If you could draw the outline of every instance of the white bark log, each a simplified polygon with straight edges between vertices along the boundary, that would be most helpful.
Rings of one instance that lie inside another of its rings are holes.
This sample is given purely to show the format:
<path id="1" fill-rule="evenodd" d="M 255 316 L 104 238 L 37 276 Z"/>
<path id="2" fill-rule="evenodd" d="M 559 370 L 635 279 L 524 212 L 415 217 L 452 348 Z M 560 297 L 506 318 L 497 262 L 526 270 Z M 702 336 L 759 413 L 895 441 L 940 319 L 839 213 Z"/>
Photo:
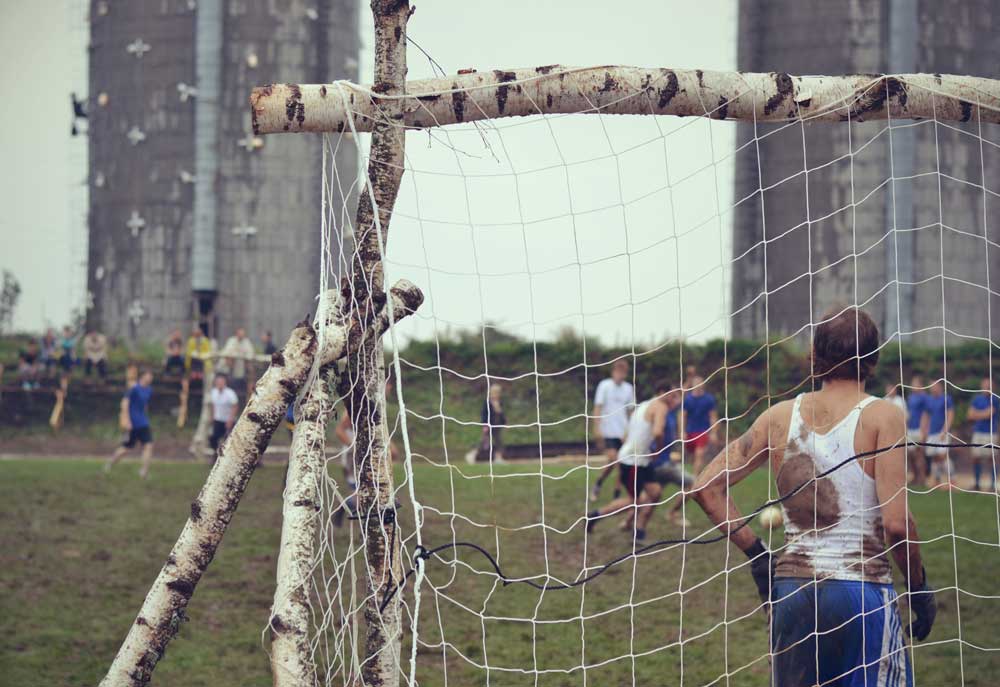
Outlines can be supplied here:
<path id="1" fill-rule="evenodd" d="M 718 119 L 781 123 L 801 116 L 810 121 L 830 121 L 891 119 L 930 119 L 964 121 L 1000 122 L 1000 80 L 966 76 L 919 74 L 896 75 L 794 76 L 784 73 L 747 73 L 616 66 L 581 68 L 554 66 L 489 71 L 408 82 L 404 99 L 391 98 L 376 87 L 347 84 L 276 84 L 253 89 L 250 100 L 254 133 L 349 131 L 344 102 L 337 90 L 342 85 L 350 90 L 349 102 L 358 132 L 372 131 L 378 110 L 401 107 L 406 128 L 424 128 L 489 119 L 545 114 L 591 113 L 645 115 L 707 116 Z"/>
<path id="2" fill-rule="evenodd" d="M 234 427 L 196 500 L 191 504 L 191 515 L 147 596 L 140 611 L 101 685 L 105 687 L 136 687 L 147 684 L 170 639 L 176 634 L 188 603 L 202 575 L 213 557 L 261 455 L 284 416 L 288 405 L 306 380 L 315 358 L 317 346 L 315 331 L 308 323 L 297 326 L 284 348 L 273 356 L 271 365 L 258 382 L 253 394 Z M 368 339 L 380 339 L 385 330 L 386 313 L 379 312 L 369 327 L 355 319 L 331 338 L 335 342 L 321 351 L 321 364 L 330 364 L 343 356 L 347 347 Z M 389 299 L 395 318 L 399 319 L 416 310 L 424 299 L 419 289 L 409 282 L 401 281 L 393 288 Z"/>
<path id="3" fill-rule="evenodd" d="M 379 607 L 388 589 L 394 589 L 403 574 L 394 502 L 394 483 L 391 459 L 387 447 L 383 394 L 385 386 L 384 357 L 381 338 L 366 338 L 357 346 L 349 345 L 343 382 L 350 384 L 348 403 L 355 433 L 358 492 L 357 503 L 366 552 L 365 654 L 361 669 L 363 684 L 381 687 L 395 687 L 399 683 L 401 612 L 398 596 L 383 610 Z M 352 258 L 352 279 L 350 300 L 362 322 L 377 313 L 384 278 L 382 256 L 387 241 L 390 222 L 404 168 L 405 135 L 402 129 L 402 99 L 386 100 L 372 132 L 367 184 L 359 199 L 356 222 L 356 249 Z M 389 95 L 405 94 L 406 56 L 406 27 L 410 13 L 409 0 L 371 0 L 375 32 L 375 91 Z"/>

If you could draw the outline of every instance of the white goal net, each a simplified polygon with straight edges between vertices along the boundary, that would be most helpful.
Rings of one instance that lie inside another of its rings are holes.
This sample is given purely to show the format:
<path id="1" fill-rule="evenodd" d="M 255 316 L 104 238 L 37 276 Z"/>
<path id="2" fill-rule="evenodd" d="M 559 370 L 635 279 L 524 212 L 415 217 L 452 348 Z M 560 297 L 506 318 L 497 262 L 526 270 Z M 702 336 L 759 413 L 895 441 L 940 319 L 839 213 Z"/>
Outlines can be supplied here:
<path id="1" fill-rule="evenodd" d="M 769 408 L 822 386 L 809 360 L 810 345 L 823 318 L 853 306 L 866 311 L 879 327 L 878 362 L 866 391 L 896 398 L 910 413 L 907 498 L 938 609 L 932 632 L 924 641 L 873 642 L 873 621 L 897 609 L 904 628 L 914 617 L 911 591 L 894 565 L 896 594 L 831 628 L 818 613 L 800 641 L 814 647 L 816 683 L 845 684 L 823 654 L 826 637 L 860 636 L 866 647 L 859 684 L 904 684 L 908 662 L 915 685 L 991 684 L 1000 665 L 994 621 L 1000 602 L 993 578 L 1000 561 L 1000 511 L 992 450 L 964 446 L 996 443 L 989 419 L 973 412 L 995 406 L 993 305 L 1000 258 L 1000 131 L 970 88 L 966 121 L 929 115 L 917 120 L 858 116 L 863 108 L 892 97 L 893 80 L 877 78 L 816 114 L 789 115 L 783 122 L 723 121 L 734 98 L 703 102 L 702 117 L 618 115 L 624 99 L 657 100 L 670 78 L 659 70 L 640 87 L 616 82 L 621 98 L 572 113 L 478 120 L 406 131 L 405 171 L 383 251 L 387 285 L 405 277 L 424 290 L 425 305 L 386 336 L 386 367 L 394 384 L 384 396 L 388 432 L 395 456 L 395 515 L 355 510 L 353 471 L 364 469 L 365 456 L 354 454 L 349 423 L 332 428 L 318 516 L 321 523 L 310 604 L 313 624 L 309 640 L 321 685 L 361 685 L 364 636 L 381 622 L 371 606 L 403 605 L 396 679 L 409 685 L 768 685 L 776 652 L 748 560 L 669 479 L 649 502 L 628 503 L 630 468 L 610 454 L 635 408 L 669 389 L 685 411 L 638 452 L 668 477 L 700 470 Z M 332 283 L 351 269 L 353 207 L 368 182 L 328 163 L 325 170 L 324 276 Z M 405 579 L 370 586 L 364 520 L 375 517 L 387 542 L 400 542 Z M 731 490 L 744 517 L 784 496 L 764 464 Z M 781 521 L 769 510 L 769 528 L 758 517 L 748 525 L 779 558 L 790 550 Z M 346 130 L 323 138 L 328 151 L 352 144 L 367 156 L 367 136 Z M 910 96 L 952 108 L 951 97 L 914 85 Z M 423 95 L 429 118 L 433 99 L 460 101 L 454 88 Z M 500 79 L 510 93 L 531 90 L 519 79 Z M 800 485 L 818 496 L 830 475 Z M 573 92 L 576 74 L 560 77 Z"/>

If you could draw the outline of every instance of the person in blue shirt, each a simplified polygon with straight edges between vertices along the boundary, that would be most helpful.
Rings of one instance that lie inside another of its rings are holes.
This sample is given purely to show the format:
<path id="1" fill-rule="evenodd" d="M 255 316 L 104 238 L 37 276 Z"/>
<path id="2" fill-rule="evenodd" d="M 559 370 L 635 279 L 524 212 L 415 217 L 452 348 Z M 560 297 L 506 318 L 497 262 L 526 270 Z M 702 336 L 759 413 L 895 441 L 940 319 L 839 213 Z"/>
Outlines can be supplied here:
<path id="1" fill-rule="evenodd" d="M 929 470 L 929 456 L 925 455 L 924 449 L 919 443 L 921 439 L 921 425 L 926 409 L 926 401 L 928 397 L 922 379 L 919 375 L 913 375 L 909 387 L 905 395 L 907 431 L 907 451 L 908 463 L 914 474 L 914 484 L 918 486 L 924 486 Z"/>
<path id="2" fill-rule="evenodd" d="M 940 379 L 932 383 L 924 404 L 924 412 L 921 423 L 921 442 L 939 444 L 947 444 L 954 417 L 953 400 L 951 396 L 945 393 L 944 384 Z M 953 472 L 953 465 L 949 457 L 947 448 L 925 446 L 925 454 L 931 458 L 930 474 L 935 486 L 941 486 L 946 489 L 951 488 L 951 476 Z"/>
<path id="3" fill-rule="evenodd" d="M 695 376 L 691 381 L 690 387 L 686 391 L 683 402 L 683 413 L 685 421 L 685 440 L 684 444 L 687 451 L 693 455 L 693 473 L 696 475 L 700 473 L 709 443 L 715 443 L 718 417 L 716 409 L 716 401 L 713 395 L 706 391 L 703 377 Z"/>
<path id="4" fill-rule="evenodd" d="M 122 400 L 122 409 L 128 436 L 112 455 L 105 466 L 105 472 L 109 472 L 114 465 L 120 461 L 127 451 L 140 443 L 142 450 L 142 460 L 139 476 L 144 479 L 148 477 L 153 451 L 153 440 L 148 413 L 148 407 L 152 394 L 151 386 L 153 379 L 152 371 L 144 370 L 140 375 L 137 383 L 131 387 Z"/>
<path id="5" fill-rule="evenodd" d="M 973 422 L 973 431 L 971 443 L 979 446 L 971 449 L 974 465 L 975 491 L 981 491 L 981 480 L 983 469 L 983 463 L 986 462 L 991 478 L 992 490 L 996 492 L 996 476 L 997 468 L 994 456 L 998 425 L 1000 425 L 1000 399 L 991 392 L 991 381 L 989 377 L 981 379 L 980 392 L 972 399 L 967 418 Z"/>

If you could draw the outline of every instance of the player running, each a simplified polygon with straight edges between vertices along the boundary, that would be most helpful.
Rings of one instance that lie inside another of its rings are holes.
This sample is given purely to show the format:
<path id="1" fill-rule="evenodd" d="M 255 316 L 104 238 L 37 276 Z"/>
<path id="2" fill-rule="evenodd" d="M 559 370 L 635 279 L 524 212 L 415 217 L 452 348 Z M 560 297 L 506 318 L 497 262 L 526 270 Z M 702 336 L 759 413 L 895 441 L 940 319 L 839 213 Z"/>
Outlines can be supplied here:
<path id="1" fill-rule="evenodd" d="M 654 397 L 638 405 L 630 418 L 625 435 L 625 440 L 617 456 L 620 469 L 620 481 L 627 492 L 627 496 L 617 497 L 605 506 L 588 514 L 587 531 L 592 532 L 598 519 L 617 513 L 630 506 L 637 507 L 641 496 L 646 498 L 646 503 L 655 503 L 661 492 L 659 485 L 653 481 L 653 469 L 651 465 L 654 453 L 650 446 L 661 444 L 669 408 L 666 398 L 670 385 L 661 381 L 656 387 Z M 635 540 L 640 541 L 645 538 L 645 529 L 636 525 Z M 641 514 L 646 517 L 641 522 L 645 524 L 652 509 L 648 508 Z"/>
<path id="2" fill-rule="evenodd" d="M 594 433 L 602 439 L 607 462 L 593 486 L 590 498 L 593 503 L 598 500 L 603 483 L 614 469 L 623 440 L 630 412 L 635 404 L 635 393 L 632 384 L 625 381 L 629 371 L 629 366 L 627 360 L 619 359 L 612 366 L 611 377 L 603 380 L 597 386 L 594 402 Z M 621 490 L 615 489 L 614 498 L 618 498 Z"/>
<path id="3" fill-rule="evenodd" d="M 121 405 L 125 428 L 129 433 L 127 439 L 115 451 L 104 466 L 105 472 L 109 472 L 114 465 L 118 463 L 127 451 L 139 443 L 142 448 L 139 476 L 144 479 L 148 477 L 152 457 L 153 441 L 148 412 L 148 407 L 152 394 L 151 386 L 153 378 L 152 371 L 144 370 L 140 375 L 137 383 L 132 386 L 122 400 Z"/>
<path id="4" fill-rule="evenodd" d="M 681 388 L 668 391 L 664 398 L 668 408 L 665 420 L 663 435 L 658 443 L 655 439 L 650 450 L 654 454 L 650 466 L 650 483 L 640 496 L 637 511 L 638 529 L 645 531 L 656 507 L 661 501 L 664 487 L 671 484 L 677 486 L 682 492 L 694 485 L 694 477 L 673 459 L 679 455 L 681 441 L 679 431 L 683 418 L 683 411 L 681 407 Z M 683 526 L 691 524 L 682 515 L 684 499 L 682 494 L 677 499 L 667 515 L 670 520 Z M 631 530 L 636 513 L 630 512 L 621 528 L 626 531 Z"/>
<path id="5" fill-rule="evenodd" d="M 942 380 L 937 380 L 930 386 L 930 391 L 924 402 L 924 414 L 920 427 L 920 441 L 926 443 L 947 444 L 954 417 L 953 400 L 950 394 L 946 394 Z M 932 461 L 929 470 L 934 487 L 952 488 L 951 477 L 954 471 L 952 462 L 947 448 L 936 446 L 924 446 L 925 453 Z"/>
<path id="6" fill-rule="evenodd" d="M 923 446 L 918 442 L 922 442 L 921 424 L 926 411 L 926 401 L 928 397 L 923 385 L 922 377 L 915 375 L 911 378 L 910 391 L 906 393 L 906 415 L 909 464 L 914 474 L 914 483 L 918 486 L 924 486 L 929 470 Z"/>
<path id="7" fill-rule="evenodd" d="M 716 400 L 712 394 L 706 392 L 704 380 L 701 376 L 695 376 L 691 381 L 691 386 L 685 395 L 683 402 L 683 408 L 685 420 L 685 449 L 693 455 L 693 471 L 695 475 L 699 474 L 703 466 L 708 445 L 716 442 L 718 415 L 716 409 Z"/>
<path id="8" fill-rule="evenodd" d="M 911 687 L 914 682 L 892 584 L 890 554 L 905 579 L 913 619 L 908 633 L 919 641 L 929 636 L 936 614 L 934 593 L 925 576 L 915 523 L 906 503 L 905 421 L 902 412 L 889 402 L 867 395 L 864 387 L 878 360 L 879 329 L 865 311 L 850 307 L 839 314 L 828 314 L 815 331 L 812 356 L 815 370 L 822 383 L 821 389 L 775 405 L 761 415 L 744 435 L 715 457 L 699 478 L 692 495 L 709 517 L 750 560 L 750 569 L 762 601 L 769 609 L 773 687 L 802 687 L 808 685 Z M 729 489 L 769 461 L 783 504 L 786 546 L 776 560 L 749 527 L 737 528 L 730 524 L 743 522 Z M 852 456 L 879 449 L 878 454 L 852 462 Z M 817 480 L 818 474 L 831 470 L 829 475 Z"/>
<path id="9" fill-rule="evenodd" d="M 971 449 L 974 465 L 975 491 L 981 491 L 981 481 L 983 469 L 983 463 L 986 462 L 991 478 L 992 490 L 996 492 L 996 478 L 997 468 L 994 456 L 995 446 L 997 442 L 997 429 L 1000 422 L 1000 399 L 991 393 L 991 381 L 989 377 L 984 377 L 981 381 L 981 392 L 972 399 L 970 409 L 967 415 L 968 419 L 974 422 L 971 443 L 979 446 Z"/>

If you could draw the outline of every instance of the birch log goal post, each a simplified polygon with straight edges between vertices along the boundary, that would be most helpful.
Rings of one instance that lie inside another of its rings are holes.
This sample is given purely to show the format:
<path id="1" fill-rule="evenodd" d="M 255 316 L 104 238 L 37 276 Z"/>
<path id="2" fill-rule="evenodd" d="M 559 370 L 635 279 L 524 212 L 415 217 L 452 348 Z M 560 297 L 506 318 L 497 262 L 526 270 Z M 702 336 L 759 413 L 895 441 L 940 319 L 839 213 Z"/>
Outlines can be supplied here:
<path id="1" fill-rule="evenodd" d="M 384 303 L 364 322 L 354 313 L 342 326 L 327 328 L 323 349 L 318 351 L 317 333 L 310 323 L 302 322 L 293 331 L 283 349 L 273 355 L 270 366 L 258 381 L 253 394 L 236 423 L 230 436 L 221 447 L 219 456 L 197 498 L 191 505 L 191 514 L 142 606 L 107 674 L 101 683 L 102 687 L 134 687 L 147 684 L 157 663 L 185 617 L 185 609 L 202 575 L 212 560 L 261 455 L 284 416 L 287 408 L 308 378 L 317 356 L 321 366 L 328 366 L 365 341 L 381 338 L 390 321 L 388 308 L 392 307 L 392 320 L 398 320 L 415 311 L 423 301 L 423 293 L 411 283 L 401 279 L 391 291 Z"/>
<path id="2" fill-rule="evenodd" d="M 633 115 L 709 116 L 715 119 L 782 123 L 794 119 L 834 122 L 885 119 L 930 119 L 1000 123 L 1000 81 L 976 77 L 932 74 L 820 76 L 793 76 L 786 73 L 747 73 L 616 66 L 582 68 L 554 66 L 486 71 L 408 82 L 405 96 L 384 90 L 377 81 L 375 86 L 360 86 L 344 82 L 333 84 L 275 84 L 253 89 L 250 110 L 255 134 L 290 132 L 348 132 L 348 118 L 353 116 L 357 132 L 373 131 L 379 119 L 375 114 L 388 108 L 402 109 L 401 123 L 408 128 L 424 128 L 489 119 L 545 114 L 591 113 Z M 337 91 L 342 87 L 348 90 L 347 106 Z"/>

